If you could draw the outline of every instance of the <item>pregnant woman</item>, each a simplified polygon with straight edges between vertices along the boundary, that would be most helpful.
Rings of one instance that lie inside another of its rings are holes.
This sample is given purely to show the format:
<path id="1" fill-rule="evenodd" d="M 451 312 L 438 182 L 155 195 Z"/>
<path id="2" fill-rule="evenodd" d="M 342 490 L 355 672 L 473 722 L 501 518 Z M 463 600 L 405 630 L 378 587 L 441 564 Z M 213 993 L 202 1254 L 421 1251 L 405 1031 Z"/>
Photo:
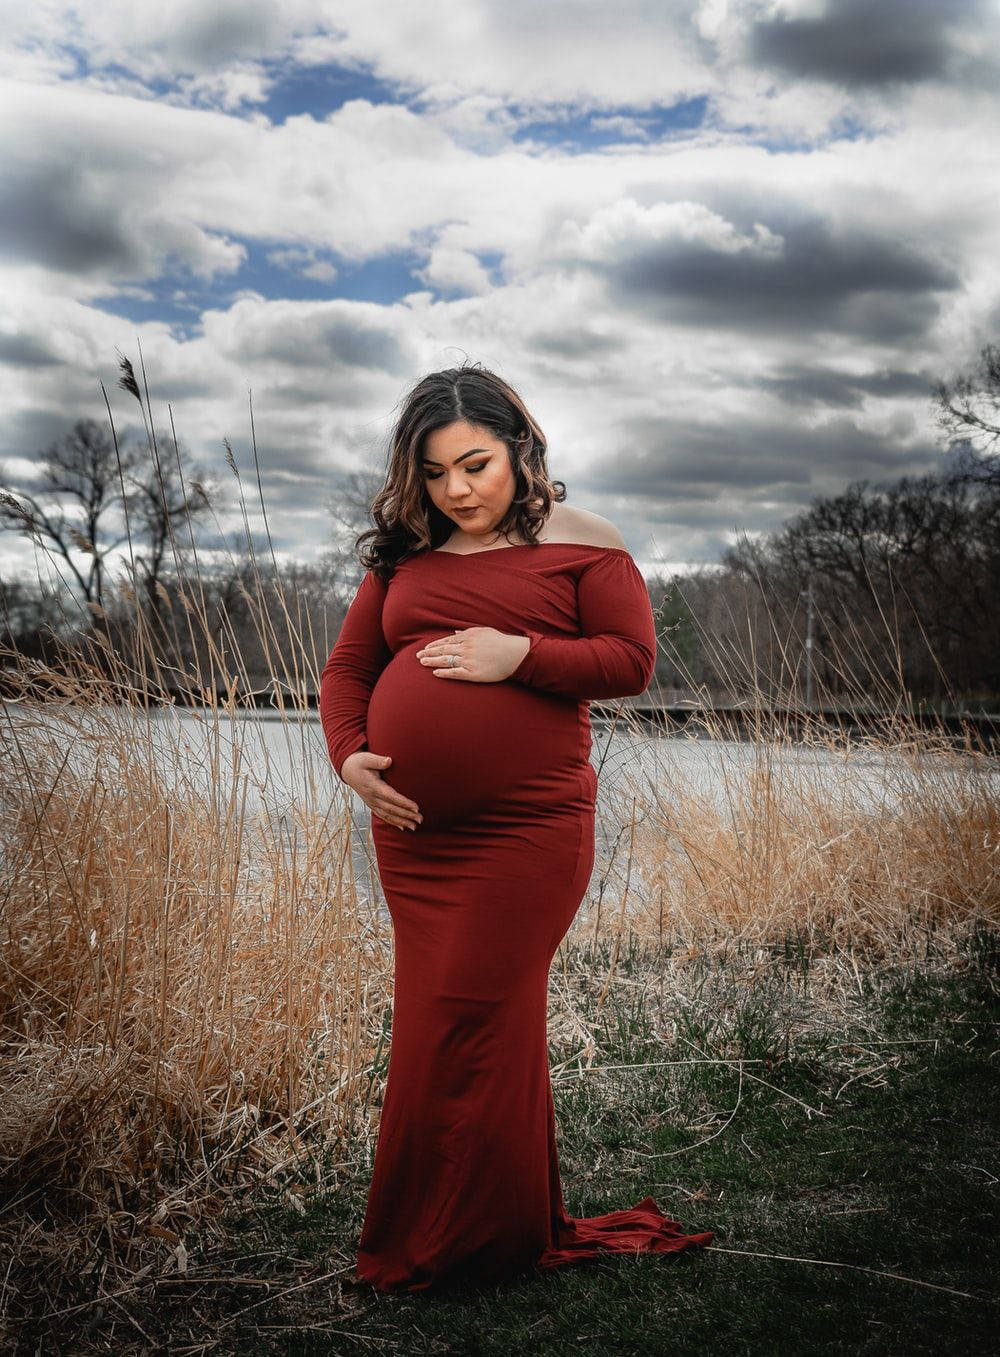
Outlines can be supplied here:
<path id="1" fill-rule="evenodd" d="M 393 432 L 387 480 L 372 504 L 362 579 L 322 676 L 319 712 L 336 774 L 369 806 L 378 868 L 393 926 L 395 963 L 391 1050 L 367 1209 L 358 1249 L 357 1277 L 385 1291 L 419 1291 L 459 1276 L 492 1279 L 530 1267 L 554 1267 L 605 1252 L 670 1252 L 711 1243 L 712 1232 L 687 1234 L 647 1196 L 633 1207 L 590 1218 L 570 1218 L 562 1197 L 547 1046 L 547 986 L 551 961 L 582 900 L 593 868 L 596 775 L 590 763 L 589 700 L 642 693 L 654 672 L 655 634 L 647 588 L 618 531 L 601 516 L 565 506 L 566 486 L 547 477 L 544 435 L 516 393 L 496 375 L 475 365 L 430 374 L 412 388 Z"/>

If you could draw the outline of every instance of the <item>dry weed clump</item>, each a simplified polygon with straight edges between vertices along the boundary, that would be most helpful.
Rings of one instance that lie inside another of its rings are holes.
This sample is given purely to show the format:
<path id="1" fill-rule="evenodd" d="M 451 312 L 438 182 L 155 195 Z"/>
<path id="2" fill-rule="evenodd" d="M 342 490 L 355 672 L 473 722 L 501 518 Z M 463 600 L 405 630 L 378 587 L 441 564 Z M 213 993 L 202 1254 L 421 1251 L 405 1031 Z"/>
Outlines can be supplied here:
<path id="1" fill-rule="evenodd" d="M 0 833 L 7 872 L 0 994 L 4 1050 L 0 1073 L 0 1179 L 30 1215 L 32 1200 L 79 1214 L 81 1202 L 149 1203 L 177 1184 L 205 1197 L 239 1176 L 237 1167 L 261 1171 L 299 1154 L 303 1133 L 312 1145 L 368 1132 L 365 1082 L 388 996 L 390 961 L 387 931 L 354 881 L 348 815 L 299 807 L 281 818 L 248 807 L 248 774 L 213 758 L 207 767 L 147 714 L 95 702 L 79 691 L 73 703 L 7 706 L 0 743 L 8 774 L 0 787 Z"/>
<path id="2" fill-rule="evenodd" d="M 737 774 L 721 770 L 722 797 L 712 797 L 692 787 L 677 766 L 664 759 L 654 795 L 646 797 L 633 837 L 641 889 L 633 891 L 632 927 L 640 936 L 661 940 L 711 934 L 778 943 L 785 935 L 808 936 L 812 949 L 845 948 L 863 955 L 869 963 L 910 954 L 929 930 L 944 930 L 1000 920 L 1000 775 L 994 758 L 941 745 L 929 735 L 915 745 L 911 736 L 895 745 L 876 740 L 844 752 L 832 739 L 813 745 L 819 758 L 808 758 L 785 737 L 746 746 L 746 759 Z"/>

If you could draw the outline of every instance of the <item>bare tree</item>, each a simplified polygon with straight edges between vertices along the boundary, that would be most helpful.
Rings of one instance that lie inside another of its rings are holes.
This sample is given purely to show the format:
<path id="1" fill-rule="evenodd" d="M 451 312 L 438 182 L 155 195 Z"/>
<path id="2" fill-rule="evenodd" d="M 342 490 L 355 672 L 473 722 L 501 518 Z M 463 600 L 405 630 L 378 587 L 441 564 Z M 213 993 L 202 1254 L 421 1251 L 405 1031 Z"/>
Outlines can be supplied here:
<path id="1" fill-rule="evenodd" d="M 194 527 L 210 513 L 219 488 L 193 465 L 187 451 L 178 447 L 175 453 L 164 455 L 143 469 L 137 461 L 127 480 L 127 497 L 131 533 L 134 540 L 144 542 L 145 548 L 134 555 L 138 583 L 144 591 L 150 614 L 158 617 L 164 575 L 175 553 L 179 559 L 187 554 L 192 542 Z"/>
<path id="2" fill-rule="evenodd" d="M 988 344 L 981 349 L 977 364 L 971 372 L 959 375 L 950 381 L 940 380 L 935 387 L 935 401 L 938 412 L 938 422 L 951 444 L 967 444 L 973 453 L 973 459 L 989 477 L 1000 479 L 1000 462 L 989 454 L 996 452 L 1000 435 L 1000 345 Z"/>
<path id="3" fill-rule="evenodd" d="M 322 558 L 328 570 L 334 575 L 344 580 L 346 587 L 355 587 L 361 581 L 355 554 L 355 540 L 362 532 L 371 527 L 370 506 L 383 481 L 383 476 L 375 470 L 362 469 L 350 472 L 344 476 L 338 489 L 330 498 L 328 506 L 334 528 L 332 545 Z"/>
<path id="4" fill-rule="evenodd" d="M 122 449 L 120 461 L 110 434 L 94 419 L 78 419 L 70 431 L 50 446 L 42 462 L 42 493 L 0 491 L 0 527 L 18 532 L 49 547 L 64 561 L 87 604 L 102 605 L 107 556 L 128 538 L 121 521 L 123 479 L 138 459 L 136 449 Z"/>
<path id="5" fill-rule="evenodd" d="M 49 583 L 0 578 L 0 647 L 36 658 L 42 658 L 51 648 L 52 639 L 64 636 L 69 630 L 62 597 L 59 587 Z"/>
<path id="6" fill-rule="evenodd" d="M 369 513 L 371 503 L 382 484 L 383 477 L 375 471 L 366 469 L 349 472 L 343 478 L 339 489 L 331 498 L 329 506 L 336 530 L 347 535 L 355 536 L 372 525 Z"/>
<path id="7" fill-rule="evenodd" d="M 975 485 L 966 476 L 926 474 L 874 489 L 865 481 L 855 482 L 839 495 L 820 498 L 761 543 L 725 552 L 725 569 L 755 579 L 773 615 L 791 620 L 799 614 L 802 594 L 810 582 L 816 594 L 817 660 L 835 667 L 842 675 L 867 670 L 888 680 L 897 672 L 913 691 L 940 697 L 944 688 L 968 692 L 981 687 L 996 690 L 1000 675 L 1000 479 Z"/>

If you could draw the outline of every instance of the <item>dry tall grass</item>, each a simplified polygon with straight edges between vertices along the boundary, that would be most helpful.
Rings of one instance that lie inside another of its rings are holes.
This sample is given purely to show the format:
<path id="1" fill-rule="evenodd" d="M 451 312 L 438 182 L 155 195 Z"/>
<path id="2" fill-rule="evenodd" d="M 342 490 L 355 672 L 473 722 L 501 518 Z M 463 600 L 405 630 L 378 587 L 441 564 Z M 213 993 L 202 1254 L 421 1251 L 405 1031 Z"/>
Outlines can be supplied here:
<path id="1" fill-rule="evenodd" d="M 3 657 L 17 696 L 3 706 L 0 818 L 6 882 L 2 898 L 0 1170 L 6 1205 L 0 1240 L 22 1276 L 29 1260 L 51 1271 L 81 1269 L 97 1250 L 110 1282 L 149 1267 L 184 1269 L 183 1230 L 217 1212 L 231 1193 L 331 1150 L 337 1159 L 362 1160 L 371 1153 L 386 1062 L 391 986 L 391 934 L 354 799 L 324 765 L 318 729 L 305 725 L 304 692 L 317 678 L 328 649 L 304 625 L 293 598 L 282 597 L 283 627 L 297 640 L 294 654 L 278 645 L 263 591 L 247 596 L 272 673 L 290 699 L 276 715 L 302 765 L 291 796 L 275 770 L 252 756 L 231 684 L 219 686 L 218 674 L 235 663 L 204 615 L 196 550 L 174 626 L 200 642 L 190 652 L 209 655 L 211 672 L 185 676 L 205 701 L 186 723 L 169 710 L 175 658 L 154 647 L 141 613 L 121 650 L 101 630 L 62 673 L 43 669 L 11 653 Z M 874 797 L 844 755 L 842 733 L 817 731 L 805 747 L 780 725 L 741 747 L 743 761 L 718 775 L 714 799 L 684 774 L 683 741 L 664 742 L 651 774 L 639 741 L 616 739 L 617 789 L 602 798 L 602 845 L 588 903 L 561 947 L 552 1037 L 594 1057 L 596 1017 L 632 938 L 671 946 L 674 966 L 695 944 L 778 943 L 790 933 L 870 959 L 918 947 L 931 924 L 945 930 L 1000 917 L 1000 819 L 994 761 L 968 750 L 958 753 L 901 718 L 895 730 L 861 751 L 880 771 Z M 732 734 L 717 723 L 699 731 L 723 750 Z M 833 793 L 818 769 L 845 770 Z M 122 385 L 140 400 L 129 365 Z"/>
<path id="2" fill-rule="evenodd" d="M 995 759 L 978 752 L 957 750 L 931 731 L 923 732 L 914 748 L 912 730 L 900 731 L 896 748 L 881 738 L 846 752 L 832 734 L 793 746 L 785 736 L 751 744 L 745 761 L 719 760 L 717 797 L 696 792 L 667 758 L 661 759 L 634 846 L 646 883 L 629 912 L 635 929 L 646 935 L 696 935 L 707 922 L 723 932 L 766 943 L 794 933 L 820 945 L 853 948 L 870 960 L 911 952 L 917 937 L 938 926 L 970 926 L 1000 919 L 1000 770 Z"/>

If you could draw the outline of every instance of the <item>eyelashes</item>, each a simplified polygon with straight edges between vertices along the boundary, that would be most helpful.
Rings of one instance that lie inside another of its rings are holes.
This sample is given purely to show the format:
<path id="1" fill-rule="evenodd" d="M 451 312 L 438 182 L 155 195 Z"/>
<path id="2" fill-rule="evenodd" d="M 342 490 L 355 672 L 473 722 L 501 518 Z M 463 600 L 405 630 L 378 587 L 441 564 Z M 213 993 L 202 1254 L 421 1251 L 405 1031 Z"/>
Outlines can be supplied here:
<path id="1" fill-rule="evenodd" d="M 471 474 L 475 474 L 484 469 L 487 464 L 483 463 L 475 466 L 470 465 L 466 468 Z M 440 479 L 443 473 L 431 473 L 427 472 L 425 476 L 427 480 L 433 480 Z"/>

